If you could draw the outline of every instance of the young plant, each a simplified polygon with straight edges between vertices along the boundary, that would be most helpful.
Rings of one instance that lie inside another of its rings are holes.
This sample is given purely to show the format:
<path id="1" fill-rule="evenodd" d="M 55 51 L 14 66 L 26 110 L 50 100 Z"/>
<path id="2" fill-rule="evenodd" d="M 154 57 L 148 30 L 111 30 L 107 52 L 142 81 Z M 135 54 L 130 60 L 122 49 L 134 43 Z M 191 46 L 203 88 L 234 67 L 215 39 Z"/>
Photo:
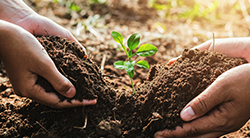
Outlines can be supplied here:
<path id="1" fill-rule="evenodd" d="M 141 37 L 139 33 L 135 33 L 131 35 L 127 41 L 128 51 L 124 44 L 123 43 L 123 36 L 119 33 L 115 31 L 114 31 L 111 33 L 114 40 L 121 45 L 122 48 L 125 52 L 128 58 L 128 61 L 117 61 L 114 63 L 114 67 L 118 69 L 125 69 L 130 78 L 131 83 L 133 91 L 136 95 L 132 77 L 133 78 L 135 70 L 134 71 L 134 66 L 136 65 L 142 68 L 144 68 L 149 69 L 149 65 L 147 61 L 144 60 L 134 61 L 131 59 L 132 56 L 137 55 L 143 57 L 147 57 L 152 55 L 156 53 L 158 50 L 154 45 L 148 44 L 144 44 L 139 47 L 135 53 L 134 54 L 132 50 L 136 49 L 139 45 L 140 41 L 140 37 Z"/>

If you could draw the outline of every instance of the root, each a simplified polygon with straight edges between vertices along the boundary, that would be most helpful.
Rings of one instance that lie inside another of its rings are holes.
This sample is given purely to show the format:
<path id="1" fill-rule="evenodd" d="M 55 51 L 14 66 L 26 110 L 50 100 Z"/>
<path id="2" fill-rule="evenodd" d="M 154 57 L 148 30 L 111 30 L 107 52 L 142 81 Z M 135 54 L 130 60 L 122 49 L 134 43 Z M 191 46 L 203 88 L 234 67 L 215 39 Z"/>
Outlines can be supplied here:
<path id="1" fill-rule="evenodd" d="M 0 82 L 0 84 L 2 84 L 9 81 L 9 79 L 5 80 L 4 80 Z"/>
<path id="2" fill-rule="evenodd" d="M 142 132 L 144 132 L 150 124 L 154 121 L 160 120 L 157 118 L 153 119 L 151 119 L 149 123 L 145 126 L 143 128 Z"/>
<path id="3" fill-rule="evenodd" d="M 37 124 L 48 133 L 50 132 L 37 121 L 36 122 Z"/>
<path id="4" fill-rule="evenodd" d="M 106 58 L 107 57 L 106 53 L 104 53 L 103 58 L 101 64 L 101 71 L 104 71 L 104 69 Z"/>
<path id="5" fill-rule="evenodd" d="M 144 132 L 150 124 L 154 121 L 156 121 L 160 119 L 163 119 L 161 115 L 159 113 L 155 112 L 153 112 L 152 115 L 153 116 L 149 119 L 151 119 L 149 123 L 145 126 L 143 128 L 142 132 Z"/>
<path id="6" fill-rule="evenodd" d="M 84 126 L 80 127 L 74 126 L 74 128 L 79 129 L 85 129 L 87 126 L 87 115 L 86 113 L 85 118 Z"/>
<path id="7" fill-rule="evenodd" d="M 61 67 L 58 67 L 61 71 L 64 76 L 67 77 L 68 77 L 68 76 Z"/>

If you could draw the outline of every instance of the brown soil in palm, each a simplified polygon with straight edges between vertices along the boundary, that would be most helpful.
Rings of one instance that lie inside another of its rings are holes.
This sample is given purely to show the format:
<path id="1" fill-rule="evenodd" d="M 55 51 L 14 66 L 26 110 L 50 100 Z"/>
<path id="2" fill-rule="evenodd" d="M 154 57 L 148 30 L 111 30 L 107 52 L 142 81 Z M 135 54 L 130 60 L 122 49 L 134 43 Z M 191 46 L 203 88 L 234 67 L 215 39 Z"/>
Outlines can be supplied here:
<path id="1" fill-rule="evenodd" d="M 109 138 L 122 137 L 130 138 L 133 137 L 141 138 L 152 137 L 156 131 L 164 129 L 174 129 L 176 126 L 184 124 L 179 115 L 182 108 L 192 99 L 205 89 L 223 72 L 231 68 L 248 62 L 244 59 L 238 58 L 229 58 L 219 53 L 195 50 L 184 50 L 181 58 L 171 65 L 156 64 L 150 70 L 147 81 L 137 88 L 137 94 L 135 95 L 130 91 L 124 91 L 116 89 L 104 79 L 102 74 L 96 64 L 86 57 L 82 50 L 74 44 L 58 37 L 38 37 L 38 39 L 43 45 L 61 73 L 65 75 L 76 87 L 77 93 L 73 99 L 81 100 L 85 98 L 89 99 L 98 98 L 98 103 L 92 106 L 80 107 L 71 109 L 57 110 L 48 107 L 28 100 L 17 100 L 19 97 L 12 96 L 13 92 L 5 97 L 17 103 L 15 104 L 1 105 L 0 115 L 1 119 L 0 129 L 0 133 L 4 137 L 22 137 L 26 136 L 31 137 L 65 137 L 94 138 L 105 137 Z M 52 86 L 40 76 L 37 83 L 44 87 L 49 92 L 55 92 Z M 67 98 L 60 96 L 62 101 Z"/>
<path id="2" fill-rule="evenodd" d="M 85 99 L 93 99 L 97 98 L 96 92 L 103 91 L 104 91 L 105 87 L 104 86 L 106 85 L 99 69 L 96 64 L 93 64 L 93 63 L 87 56 L 83 50 L 77 45 L 73 42 L 67 41 L 66 39 L 62 39 L 59 37 L 55 37 L 49 36 L 51 37 L 47 37 L 41 36 L 43 37 L 36 37 L 39 41 L 44 47 L 60 72 L 70 80 L 76 88 L 77 92 L 75 96 L 71 99 L 76 99 L 80 100 Z M 42 87 L 46 89 L 47 92 L 53 92 L 57 93 L 60 99 L 64 101 L 65 97 L 58 93 L 53 88 L 48 81 L 47 81 L 43 78 L 39 76 L 37 81 L 36 83 L 41 85 Z"/>

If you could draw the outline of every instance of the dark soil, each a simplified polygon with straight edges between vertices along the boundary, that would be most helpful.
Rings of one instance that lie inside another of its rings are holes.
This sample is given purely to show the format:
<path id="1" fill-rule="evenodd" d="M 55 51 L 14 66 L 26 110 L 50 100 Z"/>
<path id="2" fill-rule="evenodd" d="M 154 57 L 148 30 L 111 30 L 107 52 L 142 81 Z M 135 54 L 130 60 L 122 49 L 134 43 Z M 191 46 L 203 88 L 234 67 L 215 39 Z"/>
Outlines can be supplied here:
<path id="1" fill-rule="evenodd" d="M 182 108 L 192 99 L 208 87 L 220 74 L 229 69 L 248 62 L 244 59 L 238 58 L 229 58 L 224 55 L 215 52 L 211 52 L 185 49 L 179 59 L 173 65 L 157 64 L 152 67 L 148 75 L 148 80 L 136 88 L 137 94 L 135 95 L 129 90 L 117 89 L 110 83 L 106 80 L 97 65 L 74 43 L 58 37 L 38 37 L 38 39 L 45 48 L 60 72 L 66 76 L 76 87 L 77 93 L 73 99 L 79 100 L 97 98 L 99 102 L 95 105 L 70 109 L 57 110 L 37 103 L 27 98 L 21 98 L 15 95 L 12 89 L 8 89 L 9 83 L 2 83 L 0 88 L 6 89 L 1 92 L 2 98 L 0 104 L 0 137 L 36 137 L 67 138 L 71 137 L 78 138 L 98 138 L 102 137 L 109 138 L 118 138 L 122 137 L 131 138 L 145 138 L 152 137 L 156 131 L 164 129 L 174 129 L 176 126 L 184 124 L 179 115 Z M 55 92 L 52 86 L 40 76 L 37 83 L 44 87 L 49 92 Z M 61 100 L 67 99 L 58 94 Z"/>

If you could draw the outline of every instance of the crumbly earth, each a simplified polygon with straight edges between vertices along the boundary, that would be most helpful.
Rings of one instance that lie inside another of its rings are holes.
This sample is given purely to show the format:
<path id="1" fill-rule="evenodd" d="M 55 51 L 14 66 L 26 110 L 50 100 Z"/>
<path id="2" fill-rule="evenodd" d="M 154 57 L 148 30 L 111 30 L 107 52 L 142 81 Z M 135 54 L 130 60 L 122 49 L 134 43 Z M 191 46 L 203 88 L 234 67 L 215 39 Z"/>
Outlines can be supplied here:
<path id="1" fill-rule="evenodd" d="M 57 110 L 37 103 L 27 98 L 21 98 L 15 95 L 8 82 L 2 83 L 0 86 L 1 91 L 0 108 L 0 136 L 8 138 L 11 137 L 31 137 L 66 138 L 70 137 L 83 138 L 98 138 L 102 137 L 111 138 L 129 138 L 133 137 L 140 138 L 151 138 L 156 131 L 164 129 L 173 129 L 177 126 L 183 124 L 179 114 L 182 108 L 192 99 L 205 89 L 222 73 L 229 69 L 248 62 L 244 59 L 240 58 L 230 58 L 220 53 L 185 49 L 179 59 L 173 65 L 161 64 L 156 64 L 150 70 L 146 81 L 136 89 L 137 94 L 133 94 L 130 90 L 117 89 L 110 83 L 106 80 L 97 65 L 90 58 L 85 56 L 85 54 L 80 47 L 73 43 L 59 37 L 45 36 L 37 37 L 56 65 L 59 71 L 69 79 L 76 86 L 77 94 L 73 99 L 81 100 L 85 98 L 88 99 L 97 98 L 99 102 L 95 105 L 70 109 Z M 50 84 L 42 77 L 38 77 L 37 84 L 43 86 L 47 92 L 56 92 Z M 65 100 L 66 98 L 58 94 L 61 100 Z"/>

